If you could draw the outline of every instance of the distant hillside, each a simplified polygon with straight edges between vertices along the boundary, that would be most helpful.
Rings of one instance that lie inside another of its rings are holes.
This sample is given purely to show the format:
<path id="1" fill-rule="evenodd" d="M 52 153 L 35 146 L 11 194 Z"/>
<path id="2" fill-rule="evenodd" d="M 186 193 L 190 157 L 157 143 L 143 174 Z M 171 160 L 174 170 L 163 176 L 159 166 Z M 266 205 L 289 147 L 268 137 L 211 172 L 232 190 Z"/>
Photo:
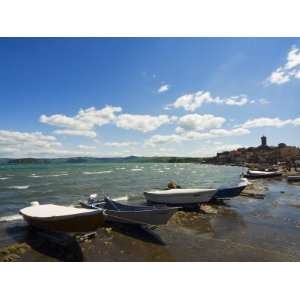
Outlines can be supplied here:
<path id="1" fill-rule="evenodd" d="M 154 157 L 144 157 L 130 156 L 128 157 L 123 157 L 101 158 L 83 157 L 61 158 L 46 159 L 30 158 L 11 159 L 7 158 L 0 159 L 0 164 L 50 164 L 57 163 L 55 164 L 62 163 L 95 163 L 99 162 L 106 163 L 139 163 L 200 163 L 205 162 L 204 158 L 180 157 L 162 157 L 158 156 Z"/>

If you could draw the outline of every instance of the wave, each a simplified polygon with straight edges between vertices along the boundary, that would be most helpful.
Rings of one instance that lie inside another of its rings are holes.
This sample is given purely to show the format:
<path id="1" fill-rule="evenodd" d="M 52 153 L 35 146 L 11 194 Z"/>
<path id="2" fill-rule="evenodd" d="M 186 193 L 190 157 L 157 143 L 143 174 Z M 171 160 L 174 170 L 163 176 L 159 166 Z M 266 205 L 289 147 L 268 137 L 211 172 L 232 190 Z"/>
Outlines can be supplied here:
<path id="1" fill-rule="evenodd" d="M 54 174 L 48 175 L 45 177 L 55 177 L 66 176 L 70 175 L 67 173 L 63 173 L 59 174 Z"/>
<path id="2" fill-rule="evenodd" d="M 25 185 L 27 186 L 11 186 L 8 188 L 13 189 L 19 189 L 20 190 L 27 189 L 31 186 L 29 185 Z"/>
<path id="3" fill-rule="evenodd" d="M 84 175 L 88 175 L 103 174 L 109 173 L 113 172 L 110 170 L 108 171 L 104 171 L 90 172 L 83 172 Z"/>
<path id="4" fill-rule="evenodd" d="M 10 178 L 7 177 L 0 177 L 0 180 L 6 180 Z"/>
<path id="5" fill-rule="evenodd" d="M 139 171 L 143 171 L 143 169 L 141 168 L 134 168 L 129 170 L 134 171 L 136 172 Z"/>
<path id="6" fill-rule="evenodd" d="M 126 168 L 124 167 L 120 167 L 116 168 L 116 170 L 126 170 Z"/>
<path id="7" fill-rule="evenodd" d="M 67 173 L 55 174 L 41 175 L 37 175 L 33 173 L 33 174 L 28 177 L 32 178 L 36 178 L 51 177 L 55 177 L 66 176 L 70 175 Z"/>
<path id="8" fill-rule="evenodd" d="M 11 215 L 0 217 L 0 222 L 9 222 L 19 220 L 23 219 L 22 218 L 22 216 L 18 214 L 14 214 L 16 215 Z"/>
<path id="9" fill-rule="evenodd" d="M 130 198 L 126 195 L 125 196 L 113 198 L 113 200 L 118 201 L 126 201 Z"/>

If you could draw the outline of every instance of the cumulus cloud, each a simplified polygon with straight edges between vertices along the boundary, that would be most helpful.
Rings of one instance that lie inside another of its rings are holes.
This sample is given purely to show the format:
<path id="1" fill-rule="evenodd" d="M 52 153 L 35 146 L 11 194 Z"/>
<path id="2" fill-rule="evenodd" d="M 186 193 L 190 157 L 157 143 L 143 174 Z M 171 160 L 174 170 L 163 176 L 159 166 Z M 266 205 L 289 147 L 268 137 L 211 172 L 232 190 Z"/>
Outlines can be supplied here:
<path id="1" fill-rule="evenodd" d="M 113 147 L 127 147 L 132 146 L 138 144 L 135 142 L 108 142 L 104 143 L 104 146 Z"/>
<path id="2" fill-rule="evenodd" d="M 169 90 L 170 86 L 168 84 L 165 84 L 161 85 L 157 91 L 159 93 L 163 93 Z"/>
<path id="3" fill-rule="evenodd" d="M 278 118 L 268 118 L 264 117 L 262 118 L 257 118 L 246 121 L 242 126 L 244 128 L 266 127 L 278 127 L 276 128 L 282 127 L 288 125 L 300 126 L 300 118 L 282 120 Z"/>
<path id="4" fill-rule="evenodd" d="M 153 136 L 145 142 L 145 145 L 154 146 L 159 144 L 159 145 L 163 144 L 174 143 L 178 143 L 185 139 L 184 138 L 180 136 L 175 134 L 170 134 L 172 135 L 155 135 Z"/>
<path id="5" fill-rule="evenodd" d="M 280 85 L 290 81 L 291 79 L 296 78 L 300 78 L 300 48 L 293 46 L 287 55 L 286 62 L 283 66 L 278 67 L 275 71 L 273 71 L 266 81 L 269 84 L 275 84 Z"/>
<path id="6" fill-rule="evenodd" d="M 219 128 L 223 125 L 226 120 L 225 118 L 221 117 L 217 117 L 213 115 L 209 114 L 199 115 L 201 114 L 188 114 L 184 116 L 180 118 L 179 117 L 178 123 L 183 129 L 201 131 L 207 129 L 215 128 Z M 175 132 L 180 133 L 181 128 L 177 128 Z"/>
<path id="7" fill-rule="evenodd" d="M 100 127 L 106 124 L 113 122 L 116 118 L 116 114 L 122 111 L 122 107 L 115 107 L 107 105 L 103 108 L 98 110 L 94 107 L 86 109 L 81 109 L 78 114 L 72 117 L 67 116 L 60 114 L 55 114 L 50 116 L 42 115 L 40 117 L 40 122 L 53 126 L 63 128 L 54 132 L 57 134 L 74 135 L 80 135 L 94 138 L 96 134 L 93 130 L 96 126 Z"/>
<path id="8" fill-rule="evenodd" d="M 182 108 L 188 111 L 192 112 L 203 105 L 204 103 L 221 104 L 233 106 L 242 106 L 254 100 L 249 100 L 247 95 L 242 95 L 229 97 L 227 98 L 213 97 L 209 91 L 202 91 L 202 90 L 195 93 L 189 94 L 184 95 L 176 99 L 175 102 L 166 106 L 165 109 L 169 109 L 173 107 L 176 108 Z"/>
<path id="9" fill-rule="evenodd" d="M 244 128 L 235 128 L 233 129 L 212 129 L 205 133 L 196 131 L 190 131 L 182 132 L 181 135 L 184 138 L 188 140 L 204 140 L 218 138 L 236 136 L 240 136 L 249 134 L 250 132 L 248 129 Z"/>
<path id="10" fill-rule="evenodd" d="M 165 135 L 154 135 L 149 139 L 145 141 L 145 144 L 148 145 L 154 146 L 159 144 L 178 143 L 185 141 L 209 140 L 212 139 L 225 137 L 238 136 L 249 134 L 251 132 L 245 128 L 223 129 L 219 129 L 212 129 L 206 132 L 193 131 L 193 130 L 186 131 L 183 129 L 180 131 L 177 130 L 177 134 Z"/>
<path id="11" fill-rule="evenodd" d="M 96 146 L 86 145 L 78 145 L 78 149 L 79 148 L 83 150 L 95 150 L 96 148 Z"/>
<path id="12" fill-rule="evenodd" d="M 119 115 L 115 122 L 116 126 L 120 128 L 126 129 L 130 129 L 140 131 L 145 133 L 151 131 L 155 130 L 161 126 L 165 124 L 169 124 L 177 119 L 176 117 L 169 117 L 168 115 L 164 115 L 154 116 L 148 115 L 128 114 L 121 114 L 123 115 Z"/>
<path id="13" fill-rule="evenodd" d="M 88 130 L 79 130 L 65 129 L 61 129 L 59 130 L 55 130 L 54 133 L 58 135 L 78 136 L 85 136 L 91 138 L 95 138 L 97 136 L 96 132 Z"/>
<path id="14" fill-rule="evenodd" d="M 63 146 L 56 139 L 54 136 L 45 135 L 40 132 L 30 132 L 32 133 L 15 131 L 0 130 L 0 154 L 3 158 L 3 155 L 11 157 L 15 157 L 16 155 L 25 156 L 32 151 L 48 151 L 51 149 L 57 148 Z"/>

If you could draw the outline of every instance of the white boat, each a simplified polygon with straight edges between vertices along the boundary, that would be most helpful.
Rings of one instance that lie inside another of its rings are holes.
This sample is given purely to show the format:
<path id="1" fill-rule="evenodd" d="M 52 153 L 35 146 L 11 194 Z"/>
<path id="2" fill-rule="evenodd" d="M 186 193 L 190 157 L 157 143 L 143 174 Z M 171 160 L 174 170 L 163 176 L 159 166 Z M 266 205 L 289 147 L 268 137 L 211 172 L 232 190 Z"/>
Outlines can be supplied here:
<path id="1" fill-rule="evenodd" d="M 214 195 L 218 191 L 215 189 L 172 189 L 168 190 L 156 190 L 144 192 L 144 195 L 147 201 L 155 203 L 167 204 L 176 205 L 195 204 L 204 202 L 208 202 Z"/>
<path id="2" fill-rule="evenodd" d="M 88 201 L 80 201 L 81 206 L 88 208 L 99 209 L 103 210 L 105 221 L 121 223 L 129 224 L 142 225 L 159 225 L 166 224 L 172 216 L 178 209 L 178 207 L 160 207 L 150 206 L 132 205 L 118 202 L 106 197 L 103 200 L 94 198 L 92 194 Z"/>
<path id="3" fill-rule="evenodd" d="M 296 182 L 300 181 L 300 175 L 289 175 L 291 176 L 287 176 L 287 181 L 292 182 Z"/>
<path id="4" fill-rule="evenodd" d="M 282 173 L 278 171 L 256 171 L 248 170 L 248 171 L 245 175 L 244 173 L 244 177 L 251 179 L 260 178 L 266 178 L 277 177 L 282 175 Z"/>
<path id="5" fill-rule="evenodd" d="M 23 217 L 28 224 L 33 227 L 50 231 L 67 232 L 88 232 L 93 231 L 103 224 L 104 218 L 102 211 L 98 210 L 82 208 L 69 207 L 57 205 L 50 204 L 40 205 L 38 203 L 34 203 L 32 206 L 26 207 L 20 210 L 19 212 Z"/>

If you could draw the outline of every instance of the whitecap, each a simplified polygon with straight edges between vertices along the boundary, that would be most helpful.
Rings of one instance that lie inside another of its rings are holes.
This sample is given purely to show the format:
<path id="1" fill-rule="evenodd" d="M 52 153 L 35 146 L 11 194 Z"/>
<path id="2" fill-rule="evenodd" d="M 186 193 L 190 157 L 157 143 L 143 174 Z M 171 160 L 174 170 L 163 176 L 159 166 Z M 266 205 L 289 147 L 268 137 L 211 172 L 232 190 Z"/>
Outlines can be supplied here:
<path id="1" fill-rule="evenodd" d="M 25 185 L 27 186 L 11 186 L 8 188 L 13 189 L 19 189 L 20 190 L 27 189 L 31 186 L 29 185 Z"/>
<path id="2" fill-rule="evenodd" d="M 69 174 L 67 173 L 63 173 L 59 174 L 51 174 L 47 176 L 49 177 L 55 177 L 66 176 Z"/>
<path id="3" fill-rule="evenodd" d="M 124 167 L 120 167 L 116 168 L 116 170 L 126 170 L 126 168 Z"/>
<path id="4" fill-rule="evenodd" d="M 0 177 L 0 180 L 6 180 L 10 178 L 7 177 Z"/>
<path id="5" fill-rule="evenodd" d="M 132 169 L 131 170 L 131 171 L 135 171 L 135 172 L 139 171 L 143 171 L 143 169 L 139 168 L 134 168 Z"/>
<path id="6" fill-rule="evenodd" d="M 22 219 L 22 216 L 18 214 L 14 214 L 16 215 L 11 215 L 0 217 L 0 222 L 7 222 L 14 221 Z"/>
<path id="7" fill-rule="evenodd" d="M 89 175 L 102 174 L 111 173 L 112 172 L 110 169 L 109 171 L 105 171 L 91 172 L 83 172 L 84 175 Z"/>
<path id="8" fill-rule="evenodd" d="M 130 198 L 126 195 L 125 196 L 113 198 L 113 200 L 118 201 L 126 201 Z"/>

